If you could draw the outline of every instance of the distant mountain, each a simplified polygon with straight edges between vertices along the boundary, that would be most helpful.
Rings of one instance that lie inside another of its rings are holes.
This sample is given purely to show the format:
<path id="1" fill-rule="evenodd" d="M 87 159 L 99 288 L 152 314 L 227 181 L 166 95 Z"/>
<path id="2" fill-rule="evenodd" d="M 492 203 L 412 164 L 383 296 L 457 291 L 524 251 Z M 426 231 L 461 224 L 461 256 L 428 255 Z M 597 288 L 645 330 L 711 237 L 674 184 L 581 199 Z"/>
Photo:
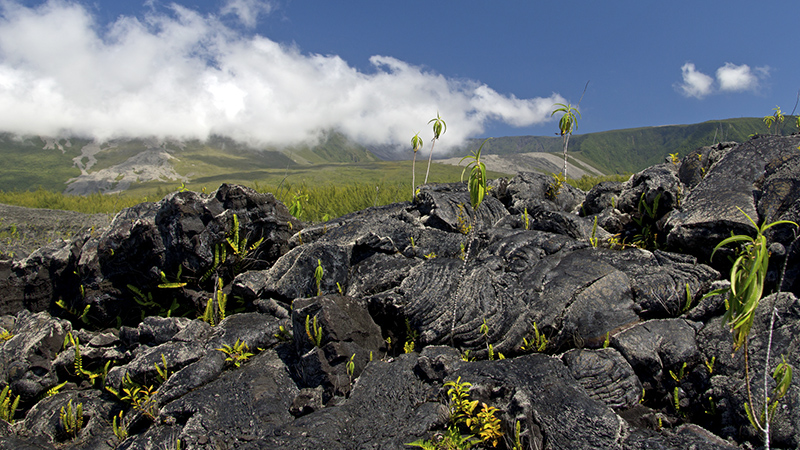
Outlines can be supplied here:
<path id="1" fill-rule="evenodd" d="M 300 145 L 283 148 L 259 148 L 224 137 L 214 136 L 203 142 L 196 140 L 116 139 L 101 143 L 79 138 L 53 138 L 33 136 L 19 137 L 9 134 L 0 134 L 0 151 L 4 164 L 0 171 L 0 191 L 43 189 L 76 194 L 123 192 L 135 185 L 166 183 L 177 184 L 192 181 L 216 184 L 235 174 L 236 179 L 256 179 L 260 172 L 266 170 L 285 170 L 330 163 L 359 163 L 381 161 L 378 157 L 362 146 L 349 140 L 341 134 L 331 132 L 324 135 L 319 145 Z"/>
<path id="2" fill-rule="evenodd" d="M 98 192 L 109 193 L 168 184 L 175 186 L 185 183 L 216 188 L 221 182 L 252 182 L 263 179 L 266 173 L 280 181 L 288 174 L 300 174 L 309 182 L 319 182 L 322 178 L 334 184 L 361 178 L 367 173 L 374 179 L 377 171 L 397 171 L 411 159 L 412 151 L 397 153 L 396 148 L 387 146 L 373 147 L 361 145 L 336 132 L 326 132 L 318 145 L 299 145 L 283 148 L 259 148 L 217 135 L 203 142 L 196 140 L 119 139 L 101 143 L 79 138 L 18 137 L 10 134 L 0 134 L 0 154 L 4 163 L 0 170 L 0 191 L 43 189 L 78 194 Z M 571 136 L 569 150 L 571 173 L 606 174 L 634 172 L 663 161 L 670 153 L 685 154 L 699 147 L 722 141 L 746 141 L 752 134 L 768 132 L 760 118 L 741 118 L 705 122 L 698 124 L 635 128 Z M 486 159 L 492 170 L 503 173 L 525 170 L 555 172 L 561 167 L 557 157 L 562 151 L 562 138 L 557 136 L 514 136 L 491 139 L 483 148 L 484 155 L 496 155 Z M 483 140 L 471 140 L 457 152 L 446 156 L 466 155 L 477 148 Z M 786 117 L 782 134 L 797 132 L 794 118 Z M 347 164 L 352 173 L 342 169 L 341 164 Z"/>
<path id="3" fill-rule="evenodd" d="M 769 132 L 761 118 L 737 118 L 704 122 L 697 124 L 634 128 L 576 135 L 571 136 L 569 143 L 569 157 L 583 161 L 607 174 L 620 173 L 634 173 L 652 165 L 662 162 L 671 153 L 677 153 L 682 156 L 700 147 L 723 141 L 731 141 L 742 142 L 748 140 L 750 135 Z M 535 152 L 547 152 L 562 153 L 563 139 L 559 136 L 516 136 L 494 138 L 484 145 L 482 153 L 487 154 L 506 155 Z M 782 134 L 790 134 L 798 131 L 795 117 L 787 116 L 782 128 Z M 475 139 L 468 143 L 459 153 L 466 154 L 478 147 L 483 140 Z"/>

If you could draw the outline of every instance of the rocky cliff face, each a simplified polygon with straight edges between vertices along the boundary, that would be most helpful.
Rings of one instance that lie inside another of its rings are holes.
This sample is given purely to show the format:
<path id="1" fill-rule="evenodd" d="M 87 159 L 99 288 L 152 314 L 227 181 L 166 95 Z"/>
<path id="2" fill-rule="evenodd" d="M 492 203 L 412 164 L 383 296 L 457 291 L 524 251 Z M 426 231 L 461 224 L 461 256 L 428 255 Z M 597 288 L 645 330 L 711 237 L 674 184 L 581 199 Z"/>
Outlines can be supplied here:
<path id="1" fill-rule="evenodd" d="M 424 186 L 415 201 L 367 209 L 320 224 L 301 223 L 270 195 L 226 184 L 209 196 L 183 191 L 121 212 L 106 229 L 44 247 L 24 260 L 3 265 L 2 327 L 9 332 L 0 347 L 0 382 L 20 404 L 0 428 L 2 448 L 174 448 L 180 439 L 181 448 L 406 448 L 411 441 L 445 439 L 452 422 L 452 382 L 470 382 L 469 399 L 494 410 L 497 447 L 572 449 L 730 448 L 762 442 L 745 415 L 744 351 L 733 353 L 730 333 L 723 322 L 724 298 L 702 295 L 725 284 L 729 267 L 724 255 L 708 261 L 712 248 L 731 233 L 755 233 L 740 209 L 759 221 L 800 220 L 798 137 L 769 137 L 699 149 L 679 163 L 650 167 L 623 183 L 603 183 L 587 193 L 565 186 L 555 198 L 547 194 L 550 177 L 527 173 L 494 182 L 490 197 L 474 212 L 464 184 Z M 749 358 L 752 380 L 763 380 L 768 338 L 772 337 L 768 371 L 784 358 L 797 368 L 800 330 L 796 233 L 791 227 L 775 227 L 770 234 L 769 292 L 784 291 L 762 299 L 751 333 Z M 800 390 L 794 381 L 773 418 L 771 436 L 774 447 L 795 448 L 800 444 Z M 79 404 L 83 426 L 75 432 L 60 417 Z M 763 395 L 764 383 L 753 382 L 754 395 Z"/>

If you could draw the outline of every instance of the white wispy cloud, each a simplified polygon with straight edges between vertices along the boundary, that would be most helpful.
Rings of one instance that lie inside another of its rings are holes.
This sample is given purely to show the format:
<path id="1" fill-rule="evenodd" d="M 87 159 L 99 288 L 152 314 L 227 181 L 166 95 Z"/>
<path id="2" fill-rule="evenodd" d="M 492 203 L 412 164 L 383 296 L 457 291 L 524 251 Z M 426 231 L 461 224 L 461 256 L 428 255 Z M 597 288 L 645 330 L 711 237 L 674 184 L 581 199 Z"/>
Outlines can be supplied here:
<path id="1" fill-rule="evenodd" d="M 143 17 L 122 16 L 109 26 L 96 24 L 91 14 L 80 5 L 62 0 L 51 0 L 34 9 L 14 2 L 0 3 L 0 131 L 45 135 L 77 134 L 102 139 L 129 136 L 146 136 L 206 139 L 212 133 L 263 144 L 284 145 L 315 138 L 324 130 L 336 129 L 366 144 L 405 144 L 413 134 L 426 128 L 427 120 L 439 112 L 449 125 L 447 135 L 436 148 L 444 150 L 483 132 L 488 121 L 501 121 L 514 126 L 528 126 L 549 120 L 552 104 L 565 101 L 558 93 L 541 98 L 523 99 L 500 94 L 481 82 L 449 78 L 388 56 L 374 56 L 369 60 L 375 70 L 364 74 L 336 55 L 305 54 L 298 48 L 282 45 L 263 36 L 242 33 L 223 24 L 221 18 L 232 14 L 249 27 L 263 14 L 269 13 L 269 2 L 249 0 L 229 0 L 217 15 L 204 15 L 173 3 L 167 14 L 152 10 Z"/>
<path id="2" fill-rule="evenodd" d="M 716 80 L 710 76 L 697 70 L 693 63 L 687 62 L 681 67 L 682 75 L 682 82 L 675 85 L 676 89 L 685 96 L 689 97 L 702 98 L 718 92 L 732 92 L 757 91 L 760 86 L 760 82 L 769 75 L 769 66 L 752 68 L 746 64 L 738 65 L 728 62 L 716 70 Z"/>
<path id="3" fill-rule="evenodd" d="M 259 14 L 268 14 L 273 10 L 273 6 L 271 2 L 262 0 L 228 0 L 226 4 L 222 7 L 220 11 L 222 15 L 232 14 L 236 15 L 243 25 L 249 28 L 255 27 L 257 23 Z"/>

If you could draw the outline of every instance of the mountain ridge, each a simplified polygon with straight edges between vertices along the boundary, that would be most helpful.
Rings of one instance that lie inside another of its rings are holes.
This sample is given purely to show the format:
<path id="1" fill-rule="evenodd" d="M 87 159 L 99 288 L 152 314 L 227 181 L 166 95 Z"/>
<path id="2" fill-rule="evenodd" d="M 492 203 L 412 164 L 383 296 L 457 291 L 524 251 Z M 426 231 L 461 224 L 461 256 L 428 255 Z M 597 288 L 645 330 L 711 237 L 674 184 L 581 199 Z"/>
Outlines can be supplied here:
<path id="1" fill-rule="evenodd" d="M 0 151 L 6 163 L 0 171 L 0 191 L 43 189 L 74 194 L 115 193 L 146 185 L 193 183 L 213 184 L 235 180 L 257 180 L 267 171 L 273 178 L 281 176 L 277 172 L 305 173 L 312 182 L 320 181 L 314 174 L 318 170 L 343 170 L 347 167 L 360 167 L 359 171 L 382 170 L 394 164 L 408 164 L 414 153 L 410 150 L 397 152 L 397 146 L 370 146 L 360 144 L 335 131 L 325 131 L 318 144 L 302 144 L 285 147 L 258 147 L 223 136 L 213 136 L 206 140 L 118 139 L 100 142 L 78 137 L 62 138 L 0 134 Z M 766 132 L 767 128 L 761 118 L 736 118 L 683 125 L 666 125 L 615 130 L 575 135 L 570 140 L 569 153 L 570 163 L 577 168 L 572 174 L 615 174 L 632 173 L 663 161 L 671 152 L 682 156 L 699 147 L 722 141 L 746 141 L 750 135 Z M 561 136 L 508 136 L 491 139 L 483 147 L 483 155 L 496 155 L 495 171 L 506 173 L 509 168 L 524 171 L 553 172 L 553 155 L 561 155 L 563 142 Z M 469 154 L 482 143 L 483 139 L 471 139 L 448 155 L 440 155 L 438 162 L 457 164 L 455 156 Z M 783 134 L 798 132 L 794 118 L 787 115 L 783 127 Z M 340 174 L 329 181 L 360 179 L 358 175 Z"/>

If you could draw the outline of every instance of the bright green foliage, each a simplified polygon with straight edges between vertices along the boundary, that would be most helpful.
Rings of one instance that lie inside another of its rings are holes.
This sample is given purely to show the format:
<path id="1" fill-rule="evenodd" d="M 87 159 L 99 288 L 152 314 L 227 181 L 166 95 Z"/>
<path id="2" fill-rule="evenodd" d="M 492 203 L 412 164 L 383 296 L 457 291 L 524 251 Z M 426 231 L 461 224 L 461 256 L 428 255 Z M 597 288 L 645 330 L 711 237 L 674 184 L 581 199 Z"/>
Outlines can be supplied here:
<path id="1" fill-rule="evenodd" d="M 448 388 L 448 407 L 450 414 L 450 425 L 445 432 L 436 434 L 431 440 L 419 440 L 405 445 L 420 447 L 424 449 L 445 450 L 455 450 L 468 449 L 479 444 L 486 444 L 495 447 L 503 435 L 501 421 L 496 415 L 499 409 L 484 404 L 476 413 L 476 409 L 479 404 L 478 400 L 470 400 L 468 392 L 472 385 L 467 382 L 461 382 L 461 377 L 454 381 L 445 382 L 444 387 Z"/>
<path id="2" fill-rule="evenodd" d="M 126 382 L 122 383 L 127 386 L 123 388 L 124 396 L 120 397 L 121 400 L 130 402 L 133 407 L 143 413 L 144 415 L 152 420 L 155 420 L 157 413 L 157 404 L 153 396 L 156 390 L 153 386 L 142 387 L 130 381 L 129 376 Z"/>
<path id="3" fill-rule="evenodd" d="M 781 110 L 780 105 L 773 108 L 774 113 L 763 118 L 764 123 L 766 124 L 769 130 L 771 130 L 773 124 L 776 125 L 775 131 L 771 133 L 775 135 L 780 135 L 780 125 L 784 122 L 785 118 Z M 800 124 L 800 117 L 798 120 Z"/>
<path id="4" fill-rule="evenodd" d="M 224 353 L 229 357 L 225 358 L 227 362 L 232 362 L 237 368 L 241 366 L 242 363 L 247 361 L 254 354 L 250 352 L 249 346 L 243 341 L 237 340 L 233 346 L 225 345 L 221 348 L 215 349 Z"/>
<path id="5" fill-rule="evenodd" d="M 71 315 L 76 317 L 82 321 L 83 323 L 88 324 L 89 322 L 88 316 L 87 316 L 91 306 L 87 304 L 82 312 L 79 312 L 73 308 L 69 307 L 63 300 L 59 298 L 55 303 L 58 306 L 69 313 Z M 80 287 L 83 293 L 83 286 Z"/>
<path id="6" fill-rule="evenodd" d="M 730 275 L 730 289 L 714 291 L 706 295 L 721 294 L 729 290 L 729 294 L 726 303 L 727 311 L 723 317 L 733 333 L 735 352 L 746 342 L 752 323 L 754 313 L 763 294 L 769 259 L 768 243 L 765 233 L 771 227 L 781 224 L 791 224 L 797 226 L 794 222 L 784 220 L 758 226 L 752 218 L 742 211 L 742 212 L 758 231 L 755 238 L 745 235 L 735 235 L 723 240 L 717 245 L 712 253 L 712 258 L 717 250 L 729 244 L 742 243 L 744 247 L 734 263 Z"/>
<path id="7" fill-rule="evenodd" d="M 545 195 L 546 198 L 552 201 L 555 201 L 560 193 L 560 191 L 566 181 L 566 179 L 562 172 L 557 174 L 551 174 L 553 179 L 548 185 Z"/>
<path id="8" fill-rule="evenodd" d="M 674 165 L 677 165 L 678 162 L 680 162 L 679 153 L 675 152 L 677 153 L 671 153 L 669 154 L 670 158 L 670 162 Z"/>
<path id="9" fill-rule="evenodd" d="M 530 224 L 530 218 L 528 212 L 527 207 L 525 207 L 522 216 L 521 216 L 524 223 L 524 226 L 525 230 L 529 230 Z"/>
<path id="10" fill-rule="evenodd" d="M 289 208 L 289 213 L 295 217 L 301 218 L 304 212 L 304 206 L 309 200 L 309 196 L 307 193 L 305 194 L 301 191 L 297 191 L 294 196 L 290 203 Z"/>
<path id="11" fill-rule="evenodd" d="M 560 135 L 564 137 L 564 144 L 563 148 L 564 160 L 564 165 L 562 174 L 565 181 L 567 177 L 567 153 L 569 138 L 573 132 L 577 129 L 577 119 L 581 116 L 579 110 L 568 103 L 568 104 L 557 103 L 553 105 L 558 107 L 551 113 L 551 117 L 557 113 L 562 113 L 559 124 Z"/>
<path id="12" fill-rule="evenodd" d="M 122 411 L 120 411 L 119 414 L 114 416 L 112 422 L 112 429 L 115 435 L 120 442 L 125 440 L 128 436 L 127 424 L 125 422 Z"/>
<path id="13" fill-rule="evenodd" d="M 489 443 L 492 447 L 496 447 L 499 440 L 503 435 L 501 421 L 495 414 L 499 411 L 497 408 L 489 406 L 484 403 L 480 411 L 474 416 L 466 419 L 465 424 L 470 428 L 470 432 L 475 436 L 479 438 L 481 442 Z"/>
<path id="14" fill-rule="evenodd" d="M 64 387 L 68 382 L 69 381 L 65 381 L 47 390 L 42 398 L 50 397 L 59 393 L 60 389 Z"/>
<path id="15" fill-rule="evenodd" d="M 75 375 L 81 377 L 86 378 L 93 386 L 96 381 L 100 381 L 103 385 L 111 365 L 111 360 L 107 361 L 103 368 L 95 372 L 88 370 L 84 368 L 80 348 L 80 340 L 70 332 L 65 337 L 64 344 L 64 348 L 71 344 L 74 348 L 74 363 Z"/>
<path id="16" fill-rule="evenodd" d="M 14 335 L 10 332 L 4 328 L 0 327 L 0 343 L 10 340 Z"/>
<path id="17" fill-rule="evenodd" d="M 286 342 L 291 341 L 292 337 L 291 333 L 284 325 L 280 325 L 278 331 L 279 332 L 274 335 L 279 341 L 283 342 Z"/>
<path id="18" fill-rule="evenodd" d="M 204 313 L 201 319 L 213 326 L 215 326 L 225 319 L 226 315 L 227 297 L 223 290 L 223 283 L 221 278 L 218 278 L 216 287 L 214 297 L 208 299 Z"/>
<path id="19" fill-rule="evenodd" d="M 317 321 L 317 317 L 314 315 L 313 324 L 310 320 L 310 316 L 306 316 L 305 325 L 305 330 L 308 337 L 310 341 L 313 345 L 317 347 L 321 347 L 322 337 L 323 337 L 322 328 L 320 324 L 318 327 Z"/>
<path id="20" fill-rule="evenodd" d="M 424 184 L 427 184 L 431 163 L 433 150 L 435 143 L 446 130 L 447 126 L 444 120 L 440 116 L 437 111 L 437 117 L 430 120 L 428 123 L 429 124 L 433 123 L 433 136 L 431 146 L 431 150 L 429 155 L 429 159 Z"/>
<path id="21" fill-rule="evenodd" d="M 161 352 L 162 367 L 158 363 L 154 363 L 157 373 L 157 377 L 160 383 L 165 383 L 171 374 L 172 373 L 168 370 L 168 366 L 165 355 Z"/>
<path id="22" fill-rule="evenodd" d="M 10 423 L 14 422 L 13 418 L 17 410 L 20 399 L 19 395 L 14 399 L 12 400 L 12 394 L 10 391 L 10 386 L 6 386 L 0 393 L 0 419 Z"/>
<path id="23" fill-rule="evenodd" d="M 463 422 L 472 415 L 479 402 L 470 400 L 468 391 L 473 385 L 468 382 L 462 382 L 459 376 L 456 381 L 449 381 L 444 384 L 444 387 L 448 388 L 448 394 L 449 402 L 448 407 L 450 414 L 450 421 L 455 424 Z"/>
<path id="24" fill-rule="evenodd" d="M 318 260 L 318 265 L 315 270 L 314 276 L 316 284 L 317 292 L 317 296 L 323 295 L 322 294 L 321 287 L 321 283 L 324 276 L 324 270 L 321 264 L 321 260 L 319 258 Z"/>
<path id="25" fill-rule="evenodd" d="M 544 333 L 539 330 L 536 322 L 533 322 L 533 335 L 530 341 L 526 338 L 523 338 L 523 342 L 520 348 L 523 352 L 542 352 L 545 350 L 548 343 L 548 340 Z"/>
<path id="26" fill-rule="evenodd" d="M 419 132 L 412 137 L 411 142 L 412 147 L 414 154 L 412 162 L 412 199 L 416 201 L 416 193 L 415 170 L 415 164 L 416 160 L 417 152 L 423 147 L 424 143 L 423 139 L 419 136 Z"/>
<path id="27" fill-rule="evenodd" d="M 82 403 L 77 403 L 76 407 L 73 410 L 72 400 L 70 399 L 66 407 L 62 407 L 60 411 L 60 423 L 66 435 L 71 439 L 77 437 L 83 427 L 83 416 Z"/>
<path id="28" fill-rule="evenodd" d="M 463 157 L 460 162 L 462 162 L 466 159 L 471 160 L 463 170 L 461 176 L 462 182 L 464 177 L 465 172 L 470 168 L 470 173 L 467 184 L 470 195 L 471 206 L 475 212 L 483 200 L 487 191 L 487 181 L 485 164 L 480 160 L 481 152 L 484 144 L 491 138 L 487 138 L 476 151 L 469 155 Z"/>
<path id="29" fill-rule="evenodd" d="M 177 273 L 175 277 L 175 281 L 170 281 L 164 271 L 160 271 L 161 279 L 161 283 L 157 286 L 162 289 L 170 289 L 181 288 L 187 285 L 188 283 L 179 281 L 182 273 L 182 267 L 180 264 L 178 267 Z"/>

